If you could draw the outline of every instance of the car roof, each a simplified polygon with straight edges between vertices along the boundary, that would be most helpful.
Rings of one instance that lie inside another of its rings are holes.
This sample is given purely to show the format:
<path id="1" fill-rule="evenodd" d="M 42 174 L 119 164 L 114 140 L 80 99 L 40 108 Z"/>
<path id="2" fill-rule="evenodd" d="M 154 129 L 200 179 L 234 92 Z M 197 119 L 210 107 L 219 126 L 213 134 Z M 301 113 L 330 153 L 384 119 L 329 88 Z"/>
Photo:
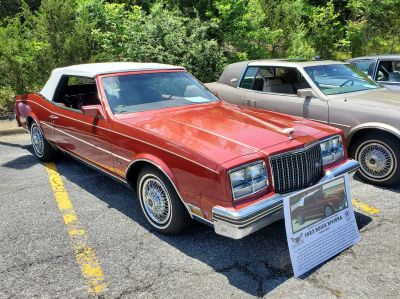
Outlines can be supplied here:
<path id="1" fill-rule="evenodd" d="M 49 100 L 52 100 L 54 94 L 60 80 L 64 75 L 69 76 L 74 76 L 95 78 L 96 76 L 101 75 L 117 73 L 121 73 L 135 71 L 160 70 L 186 70 L 182 67 L 164 64 L 152 63 L 123 62 L 122 62 L 108 62 L 104 63 L 95 63 L 74 65 L 65 67 L 57 68 L 53 70 L 49 79 L 41 91 L 40 94 Z"/>
<path id="2" fill-rule="evenodd" d="M 243 61 L 230 64 L 227 66 L 219 78 L 217 82 L 224 84 L 234 87 L 238 87 L 239 82 L 244 73 L 248 66 L 270 66 L 293 67 L 302 67 L 322 65 L 345 64 L 349 64 L 346 62 L 342 62 L 326 60 L 313 60 L 291 59 L 264 59 L 258 60 Z"/>
<path id="3" fill-rule="evenodd" d="M 351 61 L 355 60 L 366 59 L 394 59 L 400 59 L 400 55 L 398 54 L 387 54 L 383 55 L 377 55 L 367 56 L 357 57 L 350 59 Z"/>
<path id="4" fill-rule="evenodd" d="M 303 67 L 320 65 L 339 64 L 346 64 L 346 62 L 335 61 L 329 60 L 312 60 L 290 59 L 271 59 L 269 60 L 258 60 L 250 61 L 248 62 L 248 66 L 279 66 L 296 67 L 300 66 Z"/>
<path id="5" fill-rule="evenodd" d="M 108 62 L 104 63 L 94 63 L 74 65 L 55 69 L 53 72 L 67 75 L 71 75 L 89 77 L 93 78 L 99 75 L 115 73 L 128 72 L 133 71 L 156 70 L 183 69 L 185 69 L 182 67 L 164 64 L 154 63 L 123 62 Z"/>

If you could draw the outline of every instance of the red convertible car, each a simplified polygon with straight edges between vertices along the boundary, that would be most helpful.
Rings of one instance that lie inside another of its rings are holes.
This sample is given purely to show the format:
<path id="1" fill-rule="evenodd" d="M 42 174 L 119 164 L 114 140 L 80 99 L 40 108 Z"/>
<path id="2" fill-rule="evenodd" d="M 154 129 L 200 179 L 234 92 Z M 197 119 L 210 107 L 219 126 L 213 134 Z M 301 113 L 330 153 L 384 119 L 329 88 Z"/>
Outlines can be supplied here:
<path id="1" fill-rule="evenodd" d="M 239 239 L 281 218 L 283 194 L 302 190 L 318 182 L 358 169 L 358 163 L 347 158 L 342 131 L 331 127 L 301 118 L 221 102 L 218 98 L 181 67 L 160 64 L 130 63 L 99 63 L 56 68 L 40 93 L 18 96 L 15 109 L 16 118 L 19 124 L 30 131 L 35 154 L 41 161 L 52 161 L 59 151 L 66 153 L 135 189 L 144 215 L 153 228 L 163 233 L 176 234 L 185 229 L 194 218 L 212 226 L 218 234 Z"/>

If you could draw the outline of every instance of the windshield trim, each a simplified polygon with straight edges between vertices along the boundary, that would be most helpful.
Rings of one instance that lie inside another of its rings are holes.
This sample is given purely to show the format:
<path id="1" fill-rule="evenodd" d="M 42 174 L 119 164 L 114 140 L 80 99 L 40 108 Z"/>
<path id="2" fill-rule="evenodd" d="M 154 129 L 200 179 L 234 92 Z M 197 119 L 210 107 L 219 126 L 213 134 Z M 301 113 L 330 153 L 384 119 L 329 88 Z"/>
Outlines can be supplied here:
<path id="1" fill-rule="evenodd" d="M 111 73 L 99 75 L 95 78 L 98 88 L 100 96 L 100 100 L 105 108 L 107 114 L 115 117 L 121 115 L 126 115 L 139 113 L 143 113 L 168 109 L 180 108 L 188 106 L 195 106 L 207 104 L 220 103 L 221 99 L 216 95 L 199 80 L 195 76 L 188 72 L 185 68 L 181 67 L 176 69 L 167 69 L 147 70 L 131 71 Z M 122 113 L 114 113 L 108 101 L 103 83 L 103 79 L 110 77 L 127 76 L 132 75 L 153 74 L 157 73 L 184 73 L 193 79 L 205 89 L 209 92 L 215 97 L 214 101 L 205 102 L 201 103 L 194 103 L 189 105 L 185 105 L 168 107 L 162 107 L 148 110 L 138 111 L 129 111 Z"/>

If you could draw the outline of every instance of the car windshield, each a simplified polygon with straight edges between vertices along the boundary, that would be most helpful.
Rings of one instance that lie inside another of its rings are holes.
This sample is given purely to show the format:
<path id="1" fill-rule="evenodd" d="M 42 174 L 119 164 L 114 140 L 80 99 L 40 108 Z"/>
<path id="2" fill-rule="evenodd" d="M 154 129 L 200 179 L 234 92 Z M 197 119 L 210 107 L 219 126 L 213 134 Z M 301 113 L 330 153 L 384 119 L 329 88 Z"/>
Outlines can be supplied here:
<path id="1" fill-rule="evenodd" d="M 322 65 L 307 67 L 304 68 L 307 73 L 314 82 L 325 95 L 332 95 L 352 92 L 375 89 L 380 88 L 380 86 L 369 78 L 364 73 L 353 66 L 348 64 L 334 64 L 330 65 Z"/>
<path id="2" fill-rule="evenodd" d="M 214 95 L 193 77 L 189 74 L 185 72 L 163 72 L 159 73 L 138 74 L 110 76 L 102 79 L 102 84 L 110 107 L 114 114 L 128 113 L 182 106 L 213 102 L 218 101 L 218 98 Z"/>

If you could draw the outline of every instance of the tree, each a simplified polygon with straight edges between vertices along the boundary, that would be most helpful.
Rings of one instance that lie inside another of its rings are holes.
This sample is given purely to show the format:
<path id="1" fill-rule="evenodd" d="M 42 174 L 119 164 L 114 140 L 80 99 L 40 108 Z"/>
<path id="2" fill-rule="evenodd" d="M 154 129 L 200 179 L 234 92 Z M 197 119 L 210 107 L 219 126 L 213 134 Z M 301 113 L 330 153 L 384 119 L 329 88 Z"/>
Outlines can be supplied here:
<path id="1" fill-rule="evenodd" d="M 12 17 L 16 15 L 17 13 L 21 11 L 22 4 L 25 3 L 33 10 L 37 10 L 39 8 L 41 0 L 24 0 L 26 1 L 20 0 L 1 0 L 0 3 L 0 19 L 3 19 L 7 17 Z"/>

